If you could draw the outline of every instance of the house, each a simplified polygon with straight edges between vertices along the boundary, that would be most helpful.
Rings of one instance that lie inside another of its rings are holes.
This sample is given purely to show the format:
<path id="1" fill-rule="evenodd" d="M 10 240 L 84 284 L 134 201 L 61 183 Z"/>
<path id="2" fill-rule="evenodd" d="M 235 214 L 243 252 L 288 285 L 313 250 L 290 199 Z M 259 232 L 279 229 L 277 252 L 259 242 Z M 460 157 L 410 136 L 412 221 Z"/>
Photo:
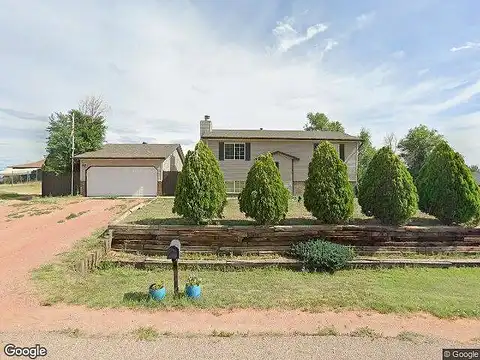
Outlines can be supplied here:
<path id="1" fill-rule="evenodd" d="M 80 193 L 85 196 L 93 197 L 116 196 L 132 196 L 136 197 L 166 195 L 174 195 L 178 173 L 182 170 L 184 159 L 182 148 L 179 144 L 144 144 L 106 144 L 101 150 L 79 154 L 74 157 L 80 161 Z"/>
<path id="2" fill-rule="evenodd" d="M 0 174 L 3 178 L 3 182 L 20 182 L 37 181 L 41 180 L 42 172 L 42 168 L 44 163 L 44 159 L 38 161 L 30 163 L 15 165 L 9 167 L 0 172 Z"/>
<path id="3" fill-rule="evenodd" d="M 293 195 L 303 195 L 305 182 L 308 174 L 308 166 L 312 158 L 314 149 L 321 140 L 329 140 L 337 150 L 341 159 L 346 162 L 350 182 L 356 185 L 357 179 L 358 150 L 362 139 L 341 132 L 290 130 L 246 130 L 224 130 L 212 128 L 211 118 L 207 115 L 200 123 L 200 137 L 214 153 L 219 161 L 225 180 L 228 194 L 238 194 L 245 185 L 247 174 L 255 159 L 258 155 L 268 152 L 272 153 L 277 166 L 279 168 L 282 179 Z"/>
<path id="4" fill-rule="evenodd" d="M 480 186 L 480 171 L 474 171 L 473 174 L 473 176 L 479 186 Z"/>

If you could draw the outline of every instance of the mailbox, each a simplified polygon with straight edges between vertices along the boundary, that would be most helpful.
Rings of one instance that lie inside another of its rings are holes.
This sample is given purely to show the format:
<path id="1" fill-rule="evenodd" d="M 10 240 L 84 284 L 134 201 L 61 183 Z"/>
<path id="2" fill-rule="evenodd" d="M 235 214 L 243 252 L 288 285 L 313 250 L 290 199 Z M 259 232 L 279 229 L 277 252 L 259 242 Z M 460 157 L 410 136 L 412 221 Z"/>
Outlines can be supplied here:
<path id="1" fill-rule="evenodd" d="M 180 241 L 178 240 L 172 240 L 168 249 L 167 250 L 167 259 L 176 260 L 178 260 L 180 256 Z"/>

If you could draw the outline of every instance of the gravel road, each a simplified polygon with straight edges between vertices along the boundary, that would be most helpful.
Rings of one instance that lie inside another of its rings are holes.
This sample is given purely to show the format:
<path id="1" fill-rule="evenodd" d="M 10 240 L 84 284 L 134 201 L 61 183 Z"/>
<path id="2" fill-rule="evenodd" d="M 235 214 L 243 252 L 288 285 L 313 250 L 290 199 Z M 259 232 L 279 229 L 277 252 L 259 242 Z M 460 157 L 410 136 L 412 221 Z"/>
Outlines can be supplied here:
<path id="1" fill-rule="evenodd" d="M 102 337 L 71 337 L 63 334 L 53 333 L 18 334 L 2 333 L 0 337 L 2 346 L 0 359 L 8 358 L 3 353 L 6 344 L 11 343 L 19 347 L 30 347 L 38 344 L 48 349 L 46 359 L 117 359 L 140 359 L 144 360 L 164 358 L 173 359 L 213 359 L 218 360 L 253 359 L 284 359 L 288 360 L 331 359 L 339 360 L 378 359 L 386 360 L 427 359 L 437 360 L 442 359 L 442 348 L 456 346 L 452 343 L 435 341 L 417 343 L 392 339 L 376 339 L 341 336 L 260 336 L 223 338 L 217 337 L 180 337 L 162 336 L 153 341 L 138 341 L 130 336 Z"/>

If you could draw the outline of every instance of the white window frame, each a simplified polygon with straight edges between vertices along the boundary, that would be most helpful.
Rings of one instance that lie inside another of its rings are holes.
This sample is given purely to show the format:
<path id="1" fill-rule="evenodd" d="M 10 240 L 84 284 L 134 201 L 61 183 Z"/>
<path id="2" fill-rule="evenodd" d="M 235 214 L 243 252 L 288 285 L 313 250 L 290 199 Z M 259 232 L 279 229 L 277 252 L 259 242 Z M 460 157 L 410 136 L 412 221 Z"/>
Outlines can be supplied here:
<path id="1" fill-rule="evenodd" d="M 245 160 L 246 154 L 246 143 L 224 143 L 224 159 L 227 160 Z M 243 157 L 237 157 L 237 152 L 236 154 L 235 147 L 238 145 L 243 145 Z M 233 158 L 229 157 L 227 157 L 226 148 L 227 145 L 232 145 L 233 147 Z"/>
<path id="2" fill-rule="evenodd" d="M 242 191 L 246 184 L 246 181 L 244 180 L 226 180 L 225 183 L 227 189 L 227 193 L 235 194 L 239 194 Z M 231 187 L 231 188 L 233 187 L 233 191 L 229 191 L 228 188 L 227 183 L 229 183 L 234 186 Z M 240 186 L 239 182 L 240 184 L 241 182 L 243 186 Z"/>

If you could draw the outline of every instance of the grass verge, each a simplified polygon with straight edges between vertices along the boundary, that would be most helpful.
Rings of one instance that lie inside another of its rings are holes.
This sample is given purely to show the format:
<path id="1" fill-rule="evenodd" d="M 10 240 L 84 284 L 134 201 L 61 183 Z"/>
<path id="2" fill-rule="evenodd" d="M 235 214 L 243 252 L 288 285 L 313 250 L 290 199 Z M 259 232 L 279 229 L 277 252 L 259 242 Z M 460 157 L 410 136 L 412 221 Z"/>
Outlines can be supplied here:
<path id="1" fill-rule="evenodd" d="M 203 279 L 202 289 L 203 295 L 198 301 L 182 297 L 174 300 L 171 270 L 139 270 L 128 267 L 106 267 L 82 276 L 72 270 L 72 265 L 102 243 L 97 234 L 77 243 L 72 251 L 62 255 L 59 262 L 43 266 L 32 273 L 45 305 L 61 302 L 73 304 L 81 304 L 96 308 L 144 308 L 153 310 L 181 308 L 220 309 L 248 308 L 267 309 L 298 309 L 308 311 L 319 311 L 335 309 L 364 310 L 373 310 L 385 313 L 427 312 L 439 317 L 480 317 L 478 278 L 480 274 L 480 268 L 460 268 L 440 269 L 418 268 L 351 270 L 340 271 L 332 275 L 323 273 L 306 273 L 275 269 L 252 269 L 240 271 L 203 270 L 197 274 Z M 167 284 L 167 296 L 163 302 L 156 302 L 149 299 L 147 291 L 150 284 L 164 279 Z M 183 271 L 180 263 L 180 289 L 190 273 Z"/>
<path id="2" fill-rule="evenodd" d="M 170 197 L 160 197 L 144 207 L 134 212 L 123 221 L 126 223 L 131 223 L 145 225 L 184 225 L 189 223 L 172 212 L 174 198 Z M 306 225 L 317 224 L 316 220 L 305 208 L 302 200 L 292 198 L 289 202 L 289 207 L 286 219 L 280 224 L 287 225 Z M 223 218 L 215 220 L 215 223 L 228 226 L 243 225 L 256 225 L 252 219 L 245 218 L 244 214 L 240 212 L 237 198 L 229 198 L 223 213 Z M 418 212 L 416 216 L 409 222 L 409 225 L 430 226 L 440 224 L 438 220 L 424 213 Z M 349 222 L 353 224 L 374 224 L 378 223 L 375 219 L 367 217 L 363 215 L 357 201 L 355 201 L 355 208 L 353 217 Z"/>

